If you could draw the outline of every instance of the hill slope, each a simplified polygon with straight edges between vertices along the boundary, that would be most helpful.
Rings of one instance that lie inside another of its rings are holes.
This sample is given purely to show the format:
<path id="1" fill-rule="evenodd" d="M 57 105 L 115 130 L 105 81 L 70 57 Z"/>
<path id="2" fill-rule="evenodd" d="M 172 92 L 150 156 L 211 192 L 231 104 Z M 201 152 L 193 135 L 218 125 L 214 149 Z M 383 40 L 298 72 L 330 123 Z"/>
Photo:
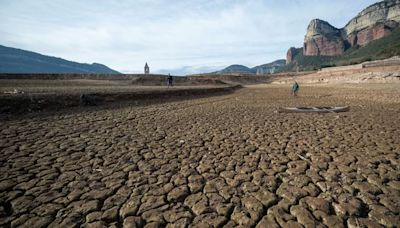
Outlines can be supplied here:
<path id="1" fill-rule="evenodd" d="M 120 73 L 111 69 L 104 65 L 96 63 L 91 64 L 87 64 L 74 62 L 59 58 L 43 55 L 37 53 L 14 48 L 12 48 L 0 45 L 0 73 L 87 73 L 93 73 L 116 74 Z"/>
<path id="2" fill-rule="evenodd" d="M 396 55 L 400 55 L 400 29 L 396 29 L 389 35 L 385 37 L 371 42 L 363 47 L 355 46 L 347 50 L 343 55 L 339 56 L 304 56 L 303 51 L 299 51 L 297 55 L 293 57 L 293 61 L 280 69 L 279 71 L 296 71 L 297 65 L 300 71 L 313 70 L 319 69 L 323 67 L 334 66 L 341 66 L 361 63 L 366 61 L 383 59 L 391 57 Z"/>
<path id="3" fill-rule="evenodd" d="M 283 66 L 285 65 L 286 61 L 282 59 L 280 59 L 273 62 L 257 66 L 250 68 L 243 65 L 239 65 L 235 64 L 236 65 L 231 65 L 222 70 L 215 72 L 218 74 L 255 74 L 260 75 L 265 74 L 269 74 L 273 73 L 277 71 Z"/>
<path id="4" fill-rule="evenodd" d="M 258 75 L 266 74 L 270 74 L 274 73 L 280 69 L 281 67 L 285 66 L 286 62 L 286 60 L 282 59 L 280 59 L 273 62 L 257 66 L 252 68 L 253 69 L 255 70 Z"/>
<path id="5" fill-rule="evenodd" d="M 221 70 L 216 73 L 223 74 L 239 73 L 244 74 L 255 74 L 256 72 L 255 70 L 247 67 L 243 65 L 233 64 L 235 65 L 231 65 L 222 70 Z"/>

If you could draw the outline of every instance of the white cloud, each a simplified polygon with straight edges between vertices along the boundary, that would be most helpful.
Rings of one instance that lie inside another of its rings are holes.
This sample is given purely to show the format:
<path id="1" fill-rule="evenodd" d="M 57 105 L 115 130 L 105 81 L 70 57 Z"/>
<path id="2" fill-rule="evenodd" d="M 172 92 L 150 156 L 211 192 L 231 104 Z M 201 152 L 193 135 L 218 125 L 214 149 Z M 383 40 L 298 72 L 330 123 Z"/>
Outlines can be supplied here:
<path id="1" fill-rule="evenodd" d="M 241 0 L 194 0 L 190 1 L 146 0 L 127 1 L 113 0 L 88 0 L 84 1 L 74 0 L 0 0 L 0 44 L 29 50 L 82 62 L 100 62 L 122 72 L 141 72 L 144 64 L 147 60 L 153 72 L 165 69 L 174 69 L 191 66 L 200 68 L 222 66 L 238 63 L 253 66 L 265 63 L 280 58 L 284 58 L 287 50 L 291 46 L 301 46 L 307 25 L 312 18 L 320 18 L 328 21 L 335 26 L 341 27 L 361 10 L 374 2 L 370 0 L 366 1 L 357 1 L 339 0 L 335 1 L 323 0 L 285 0 L 279 1 Z"/>

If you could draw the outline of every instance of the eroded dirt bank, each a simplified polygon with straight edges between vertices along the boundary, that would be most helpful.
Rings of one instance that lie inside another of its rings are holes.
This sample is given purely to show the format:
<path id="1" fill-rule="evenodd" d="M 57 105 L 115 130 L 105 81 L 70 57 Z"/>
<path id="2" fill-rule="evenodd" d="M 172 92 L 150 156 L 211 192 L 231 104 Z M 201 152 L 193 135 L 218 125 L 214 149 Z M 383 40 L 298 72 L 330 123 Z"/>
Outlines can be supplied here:
<path id="1" fill-rule="evenodd" d="M 224 86 L 189 86 L 166 88 L 168 87 L 155 86 L 133 87 L 123 88 L 117 87 L 109 91 L 104 91 L 100 88 L 95 88 L 91 91 L 86 88 L 81 90 L 73 91 L 74 87 L 69 88 L 67 87 L 61 89 L 67 89 L 62 91 L 55 89 L 50 92 L 28 92 L 12 94 L 0 94 L 0 118 L 6 118 L 17 115 L 19 116 L 30 113 L 39 112 L 50 112 L 66 110 L 73 108 L 77 109 L 80 106 L 97 106 L 100 108 L 112 108 L 117 105 L 123 105 L 127 106 L 132 105 L 145 105 L 149 103 L 168 102 L 179 100 L 185 100 L 213 96 L 217 96 L 232 93 L 236 90 L 242 88 L 240 85 L 228 85 Z M 28 89 L 34 90 L 34 86 Z"/>

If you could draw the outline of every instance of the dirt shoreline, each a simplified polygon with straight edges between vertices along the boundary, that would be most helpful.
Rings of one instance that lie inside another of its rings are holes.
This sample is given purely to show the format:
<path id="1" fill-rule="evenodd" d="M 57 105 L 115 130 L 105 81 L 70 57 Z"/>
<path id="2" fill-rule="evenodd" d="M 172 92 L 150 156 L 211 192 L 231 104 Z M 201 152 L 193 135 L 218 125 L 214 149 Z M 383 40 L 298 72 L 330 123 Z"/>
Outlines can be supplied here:
<path id="1" fill-rule="evenodd" d="M 82 106 L 98 106 L 98 108 L 109 108 L 113 106 L 132 105 L 143 105 L 151 103 L 174 101 L 185 99 L 192 99 L 210 96 L 216 96 L 231 93 L 243 87 L 239 85 L 230 85 L 232 86 L 184 87 L 175 87 L 168 89 L 161 87 L 154 87 L 148 88 L 144 87 L 136 89 L 136 91 L 122 92 L 99 92 L 77 93 L 40 93 L 18 94 L 6 94 L 0 95 L 0 117 L 6 118 L 12 116 L 20 116 L 29 113 L 45 112 L 48 114 L 54 111 L 61 111 L 67 109 Z M 81 95 L 84 94 L 86 100 L 90 101 L 90 104 L 83 104 Z"/>

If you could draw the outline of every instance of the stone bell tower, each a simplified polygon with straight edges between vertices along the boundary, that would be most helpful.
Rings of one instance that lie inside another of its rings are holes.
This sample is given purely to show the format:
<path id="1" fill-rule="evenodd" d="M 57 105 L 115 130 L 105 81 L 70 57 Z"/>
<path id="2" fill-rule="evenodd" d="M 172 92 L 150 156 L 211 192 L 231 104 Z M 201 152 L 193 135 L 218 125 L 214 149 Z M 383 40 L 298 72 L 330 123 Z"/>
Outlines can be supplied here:
<path id="1" fill-rule="evenodd" d="M 147 63 L 147 61 L 144 67 L 144 74 L 149 74 L 150 73 L 150 69 Z"/>

